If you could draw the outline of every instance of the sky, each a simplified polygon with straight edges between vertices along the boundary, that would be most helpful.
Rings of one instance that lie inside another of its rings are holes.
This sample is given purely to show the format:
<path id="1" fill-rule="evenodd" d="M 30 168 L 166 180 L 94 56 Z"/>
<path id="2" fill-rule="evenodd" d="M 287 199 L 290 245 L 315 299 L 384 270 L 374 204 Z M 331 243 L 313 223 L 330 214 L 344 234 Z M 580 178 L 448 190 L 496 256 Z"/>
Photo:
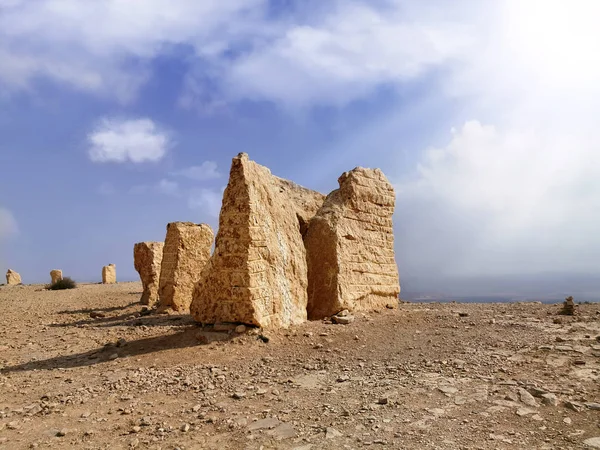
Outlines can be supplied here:
<path id="1" fill-rule="evenodd" d="M 446 0 L 228 0 L 0 0 L 0 272 L 10 268 L 20 272 L 25 283 L 46 282 L 55 267 L 79 281 L 99 281 L 103 264 L 116 263 L 119 280 L 136 280 L 132 257 L 134 242 L 164 239 L 166 223 L 176 221 L 206 222 L 215 228 L 232 157 L 242 151 L 277 175 L 324 193 L 336 189 L 338 175 L 357 166 L 381 168 L 396 188 L 395 247 L 402 285 L 423 290 L 444 285 L 445 281 L 565 274 L 587 276 L 600 281 L 600 83 L 600 32 L 596 24 L 600 3 L 594 0 L 455 0 L 450 7 Z"/>

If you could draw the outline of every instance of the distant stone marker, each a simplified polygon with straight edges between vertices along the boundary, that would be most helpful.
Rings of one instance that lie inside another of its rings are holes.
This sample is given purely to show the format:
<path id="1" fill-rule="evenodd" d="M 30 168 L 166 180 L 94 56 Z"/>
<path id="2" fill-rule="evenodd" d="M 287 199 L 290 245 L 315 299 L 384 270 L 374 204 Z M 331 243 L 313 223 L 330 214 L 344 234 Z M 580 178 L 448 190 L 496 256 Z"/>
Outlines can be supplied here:
<path id="1" fill-rule="evenodd" d="M 201 273 L 209 258 L 214 238 L 214 234 L 210 226 L 206 224 L 197 224 L 189 222 L 174 222 L 167 225 L 167 231 L 164 245 L 160 272 L 158 309 L 161 311 L 168 310 L 183 312 L 188 311 L 192 300 L 192 293 Z"/>
<path id="2" fill-rule="evenodd" d="M 367 169 L 359 167 L 343 174 L 338 180 L 340 188 L 329 194 L 317 214 L 311 219 L 304 241 L 307 253 L 308 275 L 308 318 L 318 319 L 335 314 L 345 309 L 352 311 L 377 309 L 397 305 L 400 290 L 398 272 L 394 254 L 394 238 L 392 224 L 395 200 L 393 187 L 379 169 Z"/>
<path id="3" fill-rule="evenodd" d="M 102 270 L 102 283 L 105 284 L 112 284 L 116 283 L 116 268 L 115 264 L 110 264 L 108 265 L 103 267 Z"/>
<path id="4" fill-rule="evenodd" d="M 191 313 L 195 320 L 202 323 L 237 322 L 269 328 L 286 327 L 306 321 L 307 283 L 306 254 L 302 239 L 302 232 L 323 201 L 323 195 L 272 175 L 269 169 L 251 160 L 243 153 L 233 158 L 228 185 L 224 193 L 214 253 L 203 272 L 194 292 Z"/>
<path id="5" fill-rule="evenodd" d="M 51 284 L 55 284 L 57 282 L 62 280 L 63 278 L 62 270 L 56 270 L 58 269 L 50 271 L 51 280 Z"/>
<path id="6" fill-rule="evenodd" d="M 6 274 L 7 285 L 17 285 L 22 283 L 20 274 L 16 272 L 9 268 Z"/>
<path id="7" fill-rule="evenodd" d="M 159 289 L 160 274 L 164 243 L 162 242 L 142 242 L 134 244 L 134 267 L 139 274 L 143 287 L 143 293 L 139 302 L 144 305 L 154 306 L 158 301 L 159 297 L 158 293 Z"/>

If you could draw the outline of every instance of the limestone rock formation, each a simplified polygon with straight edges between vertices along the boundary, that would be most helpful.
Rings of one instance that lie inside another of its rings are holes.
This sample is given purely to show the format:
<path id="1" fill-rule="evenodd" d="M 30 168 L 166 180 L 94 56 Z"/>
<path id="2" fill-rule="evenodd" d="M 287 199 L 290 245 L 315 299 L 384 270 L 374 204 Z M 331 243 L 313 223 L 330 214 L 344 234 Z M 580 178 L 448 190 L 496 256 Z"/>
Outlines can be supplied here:
<path id="1" fill-rule="evenodd" d="M 22 283 L 20 274 L 10 269 L 9 268 L 6 274 L 7 285 L 17 285 Z"/>
<path id="2" fill-rule="evenodd" d="M 51 284 L 54 284 L 59 281 L 63 279 L 63 277 L 62 270 L 53 270 L 51 271 L 50 272 L 51 280 Z"/>
<path id="3" fill-rule="evenodd" d="M 134 267 L 139 274 L 143 287 L 143 292 L 140 300 L 140 304 L 154 306 L 158 301 L 158 293 L 160 276 L 161 262 L 162 262 L 164 242 L 141 242 L 134 244 Z"/>
<path id="4" fill-rule="evenodd" d="M 105 284 L 112 284 L 116 283 L 116 268 L 115 264 L 110 264 L 108 265 L 103 267 L 102 270 L 102 283 Z"/>
<path id="5" fill-rule="evenodd" d="M 233 159 L 228 186 L 225 191 L 219 221 L 219 226 L 214 253 L 202 274 L 194 292 L 191 312 L 195 320 L 204 323 L 237 322 L 264 327 L 284 327 L 306 321 L 307 280 L 306 255 L 301 232 L 322 203 L 324 197 L 320 194 L 273 176 L 269 169 L 249 160 L 248 155 L 242 153 Z"/>
<path id="6" fill-rule="evenodd" d="M 196 224 L 189 222 L 175 222 L 167 224 L 167 231 L 163 250 L 159 286 L 159 310 L 165 310 L 169 309 L 182 312 L 189 309 L 195 284 L 199 280 L 201 273 L 209 258 L 214 238 L 214 233 L 208 224 Z"/>
<path id="7" fill-rule="evenodd" d="M 305 238 L 308 269 L 308 318 L 318 319 L 335 314 L 345 309 L 351 311 L 368 310 L 397 305 L 400 290 L 398 272 L 394 256 L 394 242 L 392 219 L 395 203 L 394 189 L 379 169 L 367 169 L 359 167 L 342 175 L 338 180 L 340 188 L 329 194 L 320 210 L 311 220 Z"/>

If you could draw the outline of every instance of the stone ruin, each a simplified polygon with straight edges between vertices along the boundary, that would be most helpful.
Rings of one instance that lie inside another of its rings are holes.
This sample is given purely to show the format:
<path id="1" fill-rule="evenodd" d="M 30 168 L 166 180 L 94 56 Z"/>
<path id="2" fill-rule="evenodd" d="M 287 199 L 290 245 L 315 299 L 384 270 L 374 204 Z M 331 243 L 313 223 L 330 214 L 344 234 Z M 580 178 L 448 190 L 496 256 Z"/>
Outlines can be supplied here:
<path id="1" fill-rule="evenodd" d="M 51 283 L 52 284 L 54 284 L 63 279 L 63 277 L 62 270 L 56 270 L 58 269 L 50 271 Z"/>
<path id="2" fill-rule="evenodd" d="M 394 239 L 392 220 L 395 203 L 394 189 L 379 169 L 357 168 L 339 177 L 339 188 L 328 195 L 323 205 L 311 220 L 305 238 L 308 268 L 308 317 L 313 320 L 327 317 L 346 309 L 351 311 L 370 310 L 397 305 L 400 290 L 397 266 L 394 255 Z"/>
<path id="3" fill-rule="evenodd" d="M 562 306 L 561 314 L 566 315 L 574 315 L 575 313 L 575 304 L 572 296 L 568 296 L 563 303 L 563 308 Z"/>
<path id="4" fill-rule="evenodd" d="M 105 284 L 112 284 L 116 283 L 116 268 L 115 264 L 110 264 L 108 265 L 103 267 L 102 270 L 102 283 Z"/>
<path id="5" fill-rule="evenodd" d="M 22 284 L 21 278 L 20 274 L 15 271 L 11 270 L 13 269 L 8 269 L 6 276 L 7 285 L 15 285 Z"/>
<path id="6" fill-rule="evenodd" d="M 189 222 L 174 222 L 168 223 L 161 264 L 159 284 L 159 296 L 158 311 L 164 311 L 169 310 L 183 312 L 188 311 L 191 303 L 193 290 L 209 258 L 214 238 L 214 233 L 208 224 L 196 224 Z"/>
<path id="7" fill-rule="evenodd" d="M 392 218 L 395 200 L 393 188 L 380 170 L 357 168 L 342 175 L 339 180 L 340 187 L 327 197 L 272 175 L 269 169 L 249 160 L 245 153 L 233 159 L 229 182 L 224 194 L 215 249 L 204 269 L 194 290 L 190 311 L 195 320 L 202 323 L 237 322 L 268 328 L 285 327 L 303 322 L 308 318 L 321 318 L 343 312 L 374 309 L 397 305 L 400 290 L 397 267 L 394 259 Z"/>
<path id="8" fill-rule="evenodd" d="M 154 306 L 158 302 L 159 296 L 158 297 L 160 274 L 164 243 L 162 242 L 141 242 L 134 244 L 133 252 L 134 256 L 134 264 L 135 270 L 139 273 L 143 288 L 143 292 L 140 301 L 142 305 Z"/>
<path id="9" fill-rule="evenodd" d="M 194 291 L 190 314 L 200 323 L 237 322 L 265 327 L 285 327 L 306 321 L 307 289 L 307 277 L 306 254 L 302 239 L 301 228 L 306 226 L 323 201 L 323 195 L 273 176 L 269 169 L 249 160 L 247 154 L 241 154 L 233 159 L 229 182 L 224 194 L 214 252 L 207 264 Z"/>

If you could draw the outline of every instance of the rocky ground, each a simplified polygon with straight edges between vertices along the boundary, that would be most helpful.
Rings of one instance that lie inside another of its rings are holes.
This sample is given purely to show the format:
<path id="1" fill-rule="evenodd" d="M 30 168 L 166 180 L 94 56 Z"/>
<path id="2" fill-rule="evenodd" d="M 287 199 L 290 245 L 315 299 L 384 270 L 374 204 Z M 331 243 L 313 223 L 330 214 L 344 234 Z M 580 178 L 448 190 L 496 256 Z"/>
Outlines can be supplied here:
<path id="1" fill-rule="evenodd" d="M 83 285 L 71 291 L 45 291 L 42 286 L 0 286 L 0 449 L 38 448 L 265 449 L 341 449 L 368 448 L 429 449 L 555 449 L 600 448 L 600 304 L 580 305 L 574 317 L 557 315 L 560 306 L 531 303 L 503 304 L 401 304 L 399 309 L 357 315 L 352 323 L 344 325 L 319 321 L 276 332 L 217 330 L 196 325 L 186 316 L 144 314 L 138 300 L 142 291 L 140 283 L 120 283 L 116 285 Z"/>

